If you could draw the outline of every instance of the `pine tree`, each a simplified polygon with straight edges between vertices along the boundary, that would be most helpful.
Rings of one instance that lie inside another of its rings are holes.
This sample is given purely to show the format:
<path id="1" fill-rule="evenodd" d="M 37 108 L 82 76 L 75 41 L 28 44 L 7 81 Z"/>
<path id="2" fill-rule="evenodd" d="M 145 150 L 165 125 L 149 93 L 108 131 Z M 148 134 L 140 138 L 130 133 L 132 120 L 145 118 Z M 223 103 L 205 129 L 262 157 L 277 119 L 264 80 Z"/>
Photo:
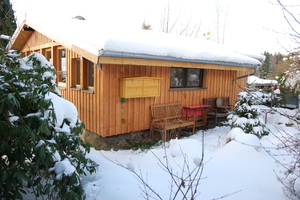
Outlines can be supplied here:
<path id="1" fill-rule="evenodd" d="M 12 8 L 12 6 L 9 0 L 1 0 L 0 3 L 0 35 L 3 35 L 12 36 L 16 28 L 16 21 L 14 16 L 14 12 Z M 8 42 L 7 40 L 1 39 L 0 40 L 0 48 L 5 48 Z"/>
<path id="2" fill-rule="evenodd" d="M 237 101 L 235 105 L 235 108 L 234 113 L 228 116 L 228 121 L 232 129 L 233 128 L 238 127 L 242 129 L 245 133 L 252 134 L 253 134 L 260 138 L 264 135 L 268 135 L 268 133 L 265 128 L 265 126 L 261 121 L 259 118 L 261 114 L 259 109 L 257 105 L 261 105 L 262 103 L 262 99 L 266 99 L 263 93 L 257 91 L 253 91 L 252 87 L 249 85 L 248 91 L 244 92 L 241 92 Z"/>
<path id="3" fill-rule="evenodd" d="M 259 70 L 259 78 L 264 79 L 268 79 L 270 74 L 272 73 L 272 69 L 271 58 L 272 54 L 269 54 L 271 53 L 265 51 L 263 55 L 265 55 L 265 59 L 262 65 Z"/>
<path id="4" fill-rule="evenodd" d="M 287 71 L 289 67 L 288 66 L 285 62 L 285 56 L 283 54 L 279 53 L 275 53 L 275 54 L 271 56 L 271 59 L 272 71 L 273 72 L 269 73 L 269 79 L 275 80 L 276 79 L 277 79 L 278 74 L 280 74 L 285 71 Z"/>

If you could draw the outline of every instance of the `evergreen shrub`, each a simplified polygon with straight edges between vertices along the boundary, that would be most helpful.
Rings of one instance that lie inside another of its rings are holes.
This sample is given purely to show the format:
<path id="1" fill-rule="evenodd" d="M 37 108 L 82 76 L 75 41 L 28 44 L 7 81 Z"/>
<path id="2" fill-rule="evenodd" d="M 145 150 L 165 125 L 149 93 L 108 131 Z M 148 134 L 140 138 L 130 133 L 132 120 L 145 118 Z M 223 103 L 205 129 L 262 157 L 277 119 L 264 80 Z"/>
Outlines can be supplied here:
<path id="1" fill-rule="evenodd" d="M 77 119 L 77 115 L 73 116 L 68 116 L 62 119 L 58 119 L 58 111 L 55 107 L 53 100 L 64 101 L 56 87 L 55 80 L 55 68 L 40 54 L 34 53 L 27 57 L 21 59 L 14 51 L 7 52 L 3 49 L 0 49 L 0 149 L 1 153 L 0 166 L 0 195 L 1 199 L 22 199 L 23 194 L 32 193 L 37 197 L 42 196 L 46 196 L 52 199 L 80 199 L 84 198 L 84 193 L 79 176 L 88 172 L 92 173 L 96 171 L 97 165 L 91 160 L 84 157 L 89 150 L 89 145 L 83 146 L 78 134 L 81 133 L 84 124 Z M 65 103 L 72 110 L 77 111 L 74 105 L 69 102 Z"/>

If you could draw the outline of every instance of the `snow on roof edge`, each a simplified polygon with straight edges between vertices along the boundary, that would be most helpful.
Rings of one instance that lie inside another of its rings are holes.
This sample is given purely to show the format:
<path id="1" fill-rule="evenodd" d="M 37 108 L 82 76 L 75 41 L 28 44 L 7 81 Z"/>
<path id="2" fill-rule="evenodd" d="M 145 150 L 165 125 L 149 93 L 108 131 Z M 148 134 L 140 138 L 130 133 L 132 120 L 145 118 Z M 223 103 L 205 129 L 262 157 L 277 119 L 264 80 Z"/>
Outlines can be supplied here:
<path id="1" fill-rule="evenodd" d="M 262 63 L 265 59 L 266 57 L 263 55 L 262 54 L 260 55 L 250 53 L 246 53 L 237 51 L 234 52 L 236 52 L 243 55 L 253 58 L 261 62 Z"/>
<path id="2" fill-rule="evenodd" d="M 162 60 L 167 61 L 184 62 L 195 63 L 204 64 L 221 65 L 225 65 L 238 67 L 257 68 L 258 66 L 245 63 L 238 63 L 222 61 L 213 61 L 207 60 L 193 59 L 189 59 L 179 58 L 168 56 L 150 55 L 146 54 L 128 53 L 118 52 L 106 51 L 102 51 L 102 52 L 99 56 L 115 57 L 132 58 L 143 59 Z"/>

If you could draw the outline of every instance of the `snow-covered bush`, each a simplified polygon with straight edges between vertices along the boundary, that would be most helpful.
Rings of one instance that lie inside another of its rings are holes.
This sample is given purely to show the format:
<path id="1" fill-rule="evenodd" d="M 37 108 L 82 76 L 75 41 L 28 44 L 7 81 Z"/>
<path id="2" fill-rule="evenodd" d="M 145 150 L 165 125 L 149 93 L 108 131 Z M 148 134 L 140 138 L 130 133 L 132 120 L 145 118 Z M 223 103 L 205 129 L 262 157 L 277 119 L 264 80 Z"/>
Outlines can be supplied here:
<path id="1" fill-rule="evenodd" d="M 11 51 L 9 53 L 0 48 L 0 149 L 1 153 L 0 166 L 0 195 L 1 199 L 22 199 L 22 195 L 31 192 L 36 196 L 47 196 L 53 199 L 82 199 L 84 195 L 79 176 L 88 172 L 93 173 L 96 169 L 96 164 L 91 160 L 85 157 L 86 152 L 89 151 L 89 146 L 82 147 L 81 141 L 78 135 L 81 131 L 83 124 L 77 118 L 77 110 L 73 104 L 63 99 L 56 88 L 55 79 L 55 69 L 41 54 L 35 53 L 26 58 L 20 59 L 18 55 Z"/>
<path id="2" fill-rule="evenodd" d="M 282 100 L 282 96 L 279 89 L 276 89 L 276 90 L 268 92 L 267 92 L 260 90 L 255 94 L 260 98 L 258 100 L 260 103 L 256 105 L 264 105 L 270 107 L 280 107 L 284 102 Z"/>
<path id="3" fill-rule="evenodd" d="M 256 105 L 261 105 L 263 101 L 265 104 L 268 98 L 264 97 L 264 93 L 257 91 L 254 92 L 250 91 L 246 91 L 248 92 L 243 92 L 239 93 L 239 97 L 235 105 L 235 109 L 233 113 L 228 116 L 228 121 L 231 128 L 239 127 L 240 128 L 246 133 L 251 134 L 253 134 L 259 137 L 259 138 L 263 136 L 268 134 L 263 123 L 260 119 L 261 112 L 258 106 Z"/>
<path id="4" fill-rule="evenodd" d="M 283 91 L 288 92 L 293 94 L 298 95 L 300 94 L 300 53 L 298 52 L 292 52 L 294 53 L 290 53 L 285 59 L 285 61 L 289 66 L 289 70 L 285 72 L 284 72 L 278 76 L 277 81 L 279 82 L 281 91 Z"/>
<path id="5" fill-rule="evenodd" d="M 267 92 L 265 88 L 263 89 L 256 88 L 256 84 L 254 83 L 250 84 L 248 84 L 247 92 L 255 92 L 256 94 L 259 98 L 255 100 L 256 105 L 264 105 L 270 107 L 280 107 L 280 105 L 284 104 L 281 93 L 279 89 L 274 89 L 273 87 L 267 88 Z"/>

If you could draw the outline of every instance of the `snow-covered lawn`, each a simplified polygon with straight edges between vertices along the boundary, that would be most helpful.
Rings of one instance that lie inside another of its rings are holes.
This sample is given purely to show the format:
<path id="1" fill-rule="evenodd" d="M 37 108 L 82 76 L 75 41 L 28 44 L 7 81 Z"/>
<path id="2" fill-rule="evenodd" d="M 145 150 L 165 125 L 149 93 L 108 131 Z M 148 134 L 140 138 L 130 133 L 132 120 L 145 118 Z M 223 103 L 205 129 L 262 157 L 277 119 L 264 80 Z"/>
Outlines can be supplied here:
<path id="1" fill-rule="evenodd" d="M 160 161 L 165 163 L 167 158 L 173 173 L 181 175 L 185 160 L 189 164 L 190 170 L 196 167 L 197 162 L 201 160 L 202 150 L 202 137 L 204 133 L 204 164 L 203 173 L 198 188 L 198 195 L 196 199 L 216 199 L 226 196 L 226 199 L 233 200 L 283 200 L 288 199 L 283 192 L 281 183 L 277 179 L 276 174 L 281 176 L 282 166 L 275 161 L 269 154 L 273 155 L 278 161 L 287 162 L 291 159 L 283 150 L 278 150 L 277 145 L 279 142 L 277 137 L 281 137 L 280 128 L 293 135 L 299 132 L 293 127 L 288 127 L 284 124 L 289 120 L 276 114 L 268 114 L 268 121 L 273 123 L 282 122 L 282 124 L 275 126 L 269 123 L 266 126 L 273 132 L 260 140 L 254 135 L 245 134 L 239 129 L 230 130 L 229 126 L 218 127 L 204 131 L 199 131 L 195 134 L 187 138 L 175 139 L 166 143 L 164 149 L 163 145 L 157 146 L 150 150 L 146 151 L 121 150 L 117 151 L 99 151 L 92 149 L 88 157 L 92 159 L 99 164 L 99 169 L 97 173 L 82 178 L 83 184 L 86 191 L 87 200 L 133 200 L 144 199 L 143 194 L 143 186 L 138 180 L 132 171 L 134 170 L 137 174 L 142 175 L 149 186 L 163 199 L 167 199 L 175 194 L 170 195 L 171 179 L 170 175 L 161 167 Z M 226 138 L 233 139 L 226 145 Z M 173 185 L 173 192 L 177 188 Z M 179 195 L 177 199 L 183 198 Z M 126 169 L 120 165 L 127 167 Z M 294 111 L 285 110 L 289 112 Z"/>

